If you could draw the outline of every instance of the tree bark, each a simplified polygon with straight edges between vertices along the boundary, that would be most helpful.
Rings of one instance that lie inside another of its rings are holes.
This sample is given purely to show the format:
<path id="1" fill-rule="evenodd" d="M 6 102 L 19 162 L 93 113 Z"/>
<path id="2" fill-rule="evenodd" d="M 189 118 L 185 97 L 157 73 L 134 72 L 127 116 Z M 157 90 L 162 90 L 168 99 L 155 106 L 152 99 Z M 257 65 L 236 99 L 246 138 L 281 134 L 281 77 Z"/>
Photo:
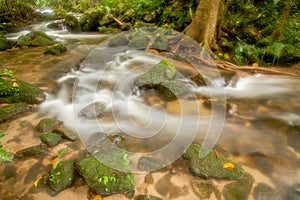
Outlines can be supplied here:
<path id="1" fill-rule="evenodd" d="M 197 8 L 195 16 L 192 21 L 190 25 L 183 32 L 198 42 L 206 48 L 207 50 L 216 49 L 216 30 L 220 0 L 200 0 L 199 4 Z"/>

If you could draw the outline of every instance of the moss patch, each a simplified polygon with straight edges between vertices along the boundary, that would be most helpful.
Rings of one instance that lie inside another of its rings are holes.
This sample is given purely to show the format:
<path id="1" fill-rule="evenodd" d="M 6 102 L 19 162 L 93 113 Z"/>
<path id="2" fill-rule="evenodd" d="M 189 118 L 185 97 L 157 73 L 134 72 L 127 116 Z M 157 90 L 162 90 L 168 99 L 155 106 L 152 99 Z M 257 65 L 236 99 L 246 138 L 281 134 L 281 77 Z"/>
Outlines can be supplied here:
<path id="1" fill-rule="evenodd" d="M 63 52 L 67 51 L 67 49 L 65 45 L 63 44 L 56 44 L 52 45 L 44 49 L 43 52 L 45 54 L 59 55 L 60 54 Z"/>
<path id="2" fill-rule="evenodd" d="M 61 135 L 54 133 L 45 133 L 43 134 L 42 134 L 40 138 L 42 142 L 46 144 L 48 147 L 52 147 L 57 145 L 62 139 Z"/>
<path id="3" fill-rule="evenodd" d="M 44 33 L 39 31 L 31 31 L 31 32 L 25 35 L 20 36 L 17 41 L 17 46 L 46 46 L 50 45 L 54 43 L 51 37 Z"/>
<path id="4" fill-rule="evenodd" d="M 0 35 L 0 51 L 3 51 L 7 49 L 11 49 L 13 47 L 14 43 L 14 42 L 8 39 L 3 36 Z"/>
<path id="5" fill-rule="evenodd" d="M 227 158 L 222 155 L 217 155 L 214 151 L 210 149 L 206 149 L 197 144 L 191 144 L 186 150 L 183 155 L 183 158 L 187 159 L 189 164 L 189 168 L 190 172 L 197 176 L 205 178 L 213 178 L 222 179 L 235 180 L 241 178 L 244 174 L 243 168 L 239 164 L 234 162 Z"/>
<path id="6" fill-rule="evenodd" d="M 18 103 L 2 106 L 0 106 L 0 123 L 11 119 L 18 114 L 23 113 L 31 109 L 30 108 L 26 103 L 24 103 L 20 102 L 22 103 Z"/>

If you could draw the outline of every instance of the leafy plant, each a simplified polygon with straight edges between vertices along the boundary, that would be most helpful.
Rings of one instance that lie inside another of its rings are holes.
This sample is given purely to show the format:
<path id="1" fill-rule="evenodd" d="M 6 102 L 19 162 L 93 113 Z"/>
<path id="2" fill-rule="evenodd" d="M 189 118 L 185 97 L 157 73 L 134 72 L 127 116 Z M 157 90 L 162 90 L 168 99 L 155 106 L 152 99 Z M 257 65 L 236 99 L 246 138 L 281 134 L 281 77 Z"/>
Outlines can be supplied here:
<path id="1" fill-rule="evenodd" d="M 1 142 L 0 143 L 0 162 L 7 161 L 12 161 L 12 157 L 8 152 L 3 149 L 3 146 Z M 4 134 L 0 133 L 0 138 L 4 137 Z"/>

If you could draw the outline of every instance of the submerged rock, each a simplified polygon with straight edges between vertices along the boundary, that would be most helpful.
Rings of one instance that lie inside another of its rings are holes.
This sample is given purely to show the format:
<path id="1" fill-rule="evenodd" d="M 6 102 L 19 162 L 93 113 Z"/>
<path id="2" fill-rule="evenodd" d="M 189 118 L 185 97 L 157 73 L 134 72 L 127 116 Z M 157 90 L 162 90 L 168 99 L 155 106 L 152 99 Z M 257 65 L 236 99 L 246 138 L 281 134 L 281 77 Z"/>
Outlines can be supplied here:
<path id="1" fill-rule="evenodd" d="M 72 160 L 68 160 L 64 161 L 60 161 L 57 166 L 51 173 L 48 183 L 50 188 L 55 191 L 58 192 L 63 190 L 72 184 L 72 183 L 74 179 L 74 167 L 73 169 L 74 161 Z"/>
<path id="2" fill-rule="evenodd" d="M 246 173 L 242 178 L 234 182 L 228 184 L 224 186 L 223 191 L 222 191 L 224 196 L 226 200 L 247 200 L 251 190 L 252 186 L 254 182 L 254 179 L 250 174 Z"/>
<path id="3" fill-rule="evenodd" d="M 139 195 L 135 197 L 134 200 L 160 200 L 162 199 L 151 195 Z"/>
<path id="4" fill-rule="evenodd" d="M 86 117 L 88 119 L 94 119 L 98 117 L 102 117 L 105 113 L 105 106 L 102 104 L 98 102 L 94 102 L 96 103 L 93 103 L 85 107 L 80 111 L 79 115 L 82 116 Z"/>
<path id="5" fill-rule="evenodd" d="M 15 153 L 14 158 L 19 159 L 24 159 L 28 158 L 37 157 L 41 156 L 47 153 L 47 146 L 44 144 L 39 144 L 41 145 L 33 146 L 29 147 L 21 150 Z"/>
<path id="6" fill-rule="evenodd" d="M 0 106 L 0 123 L 4 122 L 5 121 L 9 120 L 13 118 L 17 115 L 21 113 L 27 112 L 31 108 L 25 103 L 19 102 L 21 103 L 17 103 L 6 105 L 4 105 Z"/>
<path id="7" fill-rule="evenodd" d="M 156 87 L 163 82 L 174 77 L 176 72 L 175 66 L 169 61 L 167 60 L 162 60 L 157 64 L 153 66 L 153 67 L 143 74 L 139 76 L 138 76 L 134 82 L 134 84 L 140 88 L 152 88 Z"/>
<path id="8" fill-rule="evenodd" d="M 192 185 L 193 189 L 196 194 L 197 195 L 202 199 L 210 199 L 212 194 L 214 193 L 216 198 L 216 199 L 221 200 L 221 194 L 217 187 L 216 187 L 212 181 L 206 180 L 193 180 Z"/>
<path id="9" fill-rule="evenodd" d="M 276 199 L 276 191 L 271 187 L 263 183 L 259 183 L 254 189 L 253 191 L 253 195 L 255 200 L 272 200 Z"/>
<path id="10" fill-rule="evenodd" d="M 62 139 L 61 135 L 54 133 L 45 133 L 40 136 L 41 141 L 47 145 L 49 147 L 53 147 L 57 145 Z"/>
<path id="11" fill-rule="evenodd" d="M 37 126 L 37 130 L 40 132 L 48 132 L 48 133 L 53 131 L 54 129 L 59 127 L 63 123 L 55 118 L 44 118 L 43 120 L 42 118 Z"/>
<path id="12" fill-rule="evenodd" d="M 162 168 L 163 168 L 163 164 L 157 159 L 149 157 L 141 157 L 138 161 L 138 169 L 145 171 L 153 171 L 158 170 Z"/>
<path id="13" fill-rule="evenodd" d="M 166 51 L 168 48 L 168 40 L 164 32 L 163 31 L 159 31 L 155 34 L 154 39 L 154 40 L 150 47 L 154 49 L 156 49 Z"/>
<path id="14" fill-rule="evenodd" d="M 56 133 L 60 135 L 64 138 L 69 140 L 74 141 L 77 139 L 77 135 L 74 132 L 67 128 L 62 126 L 60 126 L 58 127 L 53 129 L 52 132 L 55 133 Z"/>
<path id="15" fill-rule="evenodd" d="M 176 80 L 167 80 L 160 84 L 159 84 L 158 88 L 157 88 L 162 97 L 166 99 L 167 100 L 171 100 L 176 99 L 181 96 L 189 92 L 189 88 L 188 85 Z"/>
<path id="16" fill-rule="evenodd" d="M 297 184 L 290 186 L 287 191 L 286 196 L 284 199 L 293 200 L 299 200 L 300 198 L 300 183 L 297 183 Z"/>
<path id="17" fill-rule="evenodd" d="M 26 46 L 47 46 L 53 44 L 54 42 L 52 38 L 43 32 L 37 31 L 31 31 L 31 32 L 25 35 L 20 36 L 17 41 L 17 46 L 21 46 L 19 47 Z"/>
<path id="18" fill-rule="evenodd" d="M 121 34 L 118 34 L 114 36 L 109 40 L 108 45 L 110 47 L 114 47 L 123 46 L 127 45 L 129 41 L 127 37 L 124 33 L 119 33 Z"/>
<path id="19" fill-rule="evenodd" d="M 109 195 L 120 193 L 126 193 L 134 191 L 134 176 L 132 173 L 124 172 L 129 170 L 129 161 L 125 150 L 118 148 L 113 148 L 100 153 L 95 154 L 80 160 L 76 162 L 76 166 L 80 174 L 84 179 L 88 186 L 95 192 L 104 196 Z M 111 165 L 116 167 L 112 168 L 104 164 L 105 163 L 110 163 Z M 103 163 L 101 161 L 105 161 Z"/>
<path id="20" fill-rule="evenodd" d="M 128 47 L 132 48 L 141 49 L 146 49 L 148 45 L 149 41 L 149 38 L 146 33 L 140 32 L 136 32 L 138 33 L 133 34 L 128 44 Z"/>
<path id="21" fill-rule="evenodd" d="M 191 144 L 186 150 L 183 155 L 183 159 L 184 158 L 188 160 L 189 168 L 190 172 L 197 176 L 205 178 L 215 178 L 220 179 L 235 180 L 241 178 L 244 174 L 243 168 L 239 164 L 234 162 L 227 158 L 222 155 L 217 155 L 213 150 L 204 148 L 197 144 Z"/>
<path id="22" fill-rule="evenodd" d="M 13 48 L 14 42 L 1 35 L 0 36 L 0 51 L 4 51 L 4 50 Z"/>

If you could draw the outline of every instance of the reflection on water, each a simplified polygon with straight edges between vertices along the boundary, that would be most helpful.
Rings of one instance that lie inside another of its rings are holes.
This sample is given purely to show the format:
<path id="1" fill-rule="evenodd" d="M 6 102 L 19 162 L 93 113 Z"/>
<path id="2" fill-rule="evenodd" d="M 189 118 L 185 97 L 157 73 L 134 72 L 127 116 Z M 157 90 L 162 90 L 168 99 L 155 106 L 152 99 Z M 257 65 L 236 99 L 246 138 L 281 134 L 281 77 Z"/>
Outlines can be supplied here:
<path id="1" fill-rule="evenodd" d="M 136 194 L 149 194 L 162 197 L 164 199 L 199 199 L 192 190 L 191 183 L 195 178 L 189 174 L 185 164 L 180 157 L 173 165 L 167 161 L 177 160 L 179 152 L 191 139 L 200 144 L 205 140 L 205 135 L 211 125 L 211 101 L 218 101 L 218 95 L 225 90 L 227 99 L 226 103 L 227 113 L 225 123 L 215 148 L 227 156 L 242 164 L 246 171 L 254 177 L 255 181 L 253 188 L 262 183 L 274 188 L 278 199 L 298 198 L 300 174 L 299 168 L 300 164 L 300 96 L 299 89 L 300 79 L 296 78 L 259 74 L 235 77 L 228 81 L 218 79 L 212 80 L 210 84 L 200 86 L 190 83 L 192 94 L 183 97 L 178 100 L 166 101 L 154 93 L 134 93 L 133 82 L 136 76 L 161 60 L 161 58 L 146 52 L 138 51 L 126 51 L 118 48 L 112 49 L 107 49 L 97 46 L 99 55 L 95 57 L 90 57 L 81 65 L 81 69 L 60 73 L 56 70 L 63 66 L 74 66 L 96 45 L 91 45 L 90 41 L 101 40 L 99 36 L 69 35 L 61 32 L 57 34 L 53 32 L 55 36 L 62 40 L 76 37 L 77 42 L 69 43 L 70 48 L 67 53 L 57 57 L 40 55 L 42 48 L 34 48 L 1 52 L 0 56 L 2 64 L 1 68 L 16 69 L 16 77 L 40 86 L 49 87 L 45 89 L 48 94 L 48 100 L 40 106 L 40 113 L 35 112 L 29 113 L 15 120 L 0 125 L 0 131 L 7 135 L 1 140 L 7 150 L 13 152 L 28 146 L 39 144 L 38 134 L 34 128 L 42 116 L 54 116 L 63 121 L 68 127 L 78 131 L 84 144 L 89 144 L 89 139 L 93 134 L 101 132 L 107 135 L 122 135 L 125 139 L 125 145 L 129 151 L 133 153 L 131 157 L 134 163 L 136 154 L 143 155 L 161 148 L 171 143 L 175 134 L 180 135 L 175 140 L 175 145 L 164 153 L 150 155 L 164 160 L 169 164 L 166 168 L 157 172 L 146 174 L 136 174 Z M 48 170 L 55 153 L 67 146 L 70 150 L 68 156 L 75 159 L 84 148 L 78 141 L 77 143 L 65 143 L 53 148 L 53 153 L 40 160 L 32 159 L 10 163 L 1 163 L 0 170 L 0 197 L 19 196 L 30 196 L 34 199 L 52 199 L 44 190 L 32 192 L 30 189 L 37 178 Z M 79 186 L 67 190 L 52 198 L 59 199 L 87 199 L 87 187 Z M 105 113 L 99 119 L 89 119 L 78 114 L 85 108 L 96 102 L 104 106 Z M 182 74 L 194 74 L 180 66 L 176 66 Z M 214 181 L 219 189 L 223 187 L 227 181 Z M 103 199 L 126 199 L 121 195 L 114 195 Z M 183 76 L 184 81 L 191 83 L 189 77 Z M 252 194 L 248 199 L 255 199 Z M 72 86 L 75 80 L 75 90 Z M 54 82 L 59 78 L 59 83 Z"/>

